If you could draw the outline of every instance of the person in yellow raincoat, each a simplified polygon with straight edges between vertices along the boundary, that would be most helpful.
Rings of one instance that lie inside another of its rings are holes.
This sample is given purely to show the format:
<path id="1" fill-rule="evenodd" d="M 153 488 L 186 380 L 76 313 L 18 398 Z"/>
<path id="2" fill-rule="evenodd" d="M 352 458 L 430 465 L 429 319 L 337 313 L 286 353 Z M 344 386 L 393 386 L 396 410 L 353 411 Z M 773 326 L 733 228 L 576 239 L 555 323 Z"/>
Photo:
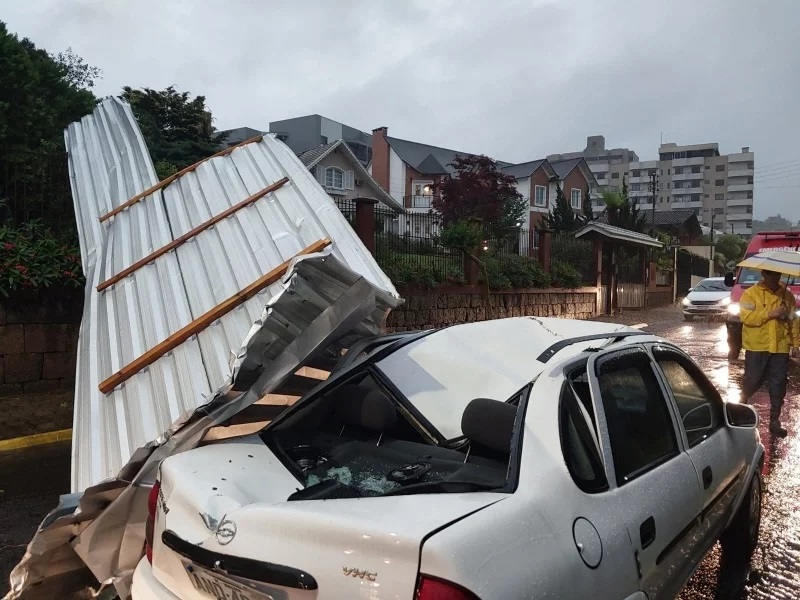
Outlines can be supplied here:
<path id="1" fill-rule="evenodd" d="M 767 381 L 770 398 L 770 432 L 777 437 L 785 437 L 787 433 L 780 423 L 780 416 L 787 388 L 788 368 L 790 355 L 795 356 L 800 338 L 800 319 L 795 318 L 797 311 L 795 297 L 780 280 L 781 274 L 771 271 L 762 271 L 762 280 L 745 291 L 740 302 L 740 318 L 743 325 L 742 344 L 745 350 L 745 369 L 742 387 L 742 397 L 745 402 Z"/>

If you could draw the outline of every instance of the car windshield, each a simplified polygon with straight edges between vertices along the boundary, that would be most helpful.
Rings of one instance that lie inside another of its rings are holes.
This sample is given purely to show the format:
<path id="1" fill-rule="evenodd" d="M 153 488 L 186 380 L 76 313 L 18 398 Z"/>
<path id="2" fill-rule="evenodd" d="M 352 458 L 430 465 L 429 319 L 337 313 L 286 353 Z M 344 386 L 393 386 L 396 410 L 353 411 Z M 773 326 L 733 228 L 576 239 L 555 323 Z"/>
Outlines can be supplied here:
<path id="1" fill-rule="evenodd" d="M 700 282 L 694 289 L 694 291 L 703 292 L 728 292 L 732 289 L 726 286 L 723 280 L 714 280 L 708 279 Z"/>
<path id="2" fill-rule="evenodd" d="M 739 274 L 738 283 L 744 286 L 750 286 L 758 283 L 762 277 L 760 271 L 748 268 L 742 268 Z M 793 286 L 800 285 L 798 278 L 786 275 L 783 275 L 780 280 L 788 286 Z"/>

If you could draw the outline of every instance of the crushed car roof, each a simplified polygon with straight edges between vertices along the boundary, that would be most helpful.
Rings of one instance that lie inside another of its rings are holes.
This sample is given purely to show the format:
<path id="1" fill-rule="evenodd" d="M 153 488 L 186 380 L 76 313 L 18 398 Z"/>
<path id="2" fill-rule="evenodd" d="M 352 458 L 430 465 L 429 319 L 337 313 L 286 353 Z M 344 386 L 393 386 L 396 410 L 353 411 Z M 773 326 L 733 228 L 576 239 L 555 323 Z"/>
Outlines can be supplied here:
<path id="1" fill-rule="evenodd" d="M 458 325 L 437 331 L 398 349 L 376 363 L 418 410 L 449 440 L 461 435 L 460 420 L 465 406 L 474 398 L 488 398 L 505 401 L 540 374 L 547 367 L 543 356 L 552 345 L 562 340 L 605 334 L 612 338 L 615 334 L 640 333 L 634 329 L 614 324 L 553 318 L 519 317 Z M 592 339 L 567 346 L 556 357 L 573 356 L 589 347 L 601 345 L 602 341 Z"/>

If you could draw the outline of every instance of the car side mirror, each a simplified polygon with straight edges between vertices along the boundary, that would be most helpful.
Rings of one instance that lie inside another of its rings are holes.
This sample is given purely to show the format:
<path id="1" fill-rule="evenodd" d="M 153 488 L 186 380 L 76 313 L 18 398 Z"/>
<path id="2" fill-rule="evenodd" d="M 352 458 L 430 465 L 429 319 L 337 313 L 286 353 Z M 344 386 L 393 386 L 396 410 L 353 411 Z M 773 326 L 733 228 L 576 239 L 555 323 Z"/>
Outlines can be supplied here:
<path id="1" fill-rule="evenodd" d="M 724 283 L 726 287 L 733 287 L 735 283 L 734 273 L 730 272 L 725 274 Z"/>
<path id="2" fill-rule="evenodd" d="M 710 430 L 713 426 L 713 415 L 711 405 L 707 403 L 704 403 L 687 412 L 683 417 L 682 421 L 687 434 Z"/>
<path id="3" fill-rule="evenodd" d="M 758 414 L 754 408 L 748 405 L 736 403 L 725 403 L 725 416 L 726 422 L 729 427 L 752 429 L 757 427 L 759 418 Z"/>
<path id="4" fill-rule="evenodd" d="M 694 289 L 694 287 L 692 287 L 688 289 L 688 293 L 691 293 Z"/>

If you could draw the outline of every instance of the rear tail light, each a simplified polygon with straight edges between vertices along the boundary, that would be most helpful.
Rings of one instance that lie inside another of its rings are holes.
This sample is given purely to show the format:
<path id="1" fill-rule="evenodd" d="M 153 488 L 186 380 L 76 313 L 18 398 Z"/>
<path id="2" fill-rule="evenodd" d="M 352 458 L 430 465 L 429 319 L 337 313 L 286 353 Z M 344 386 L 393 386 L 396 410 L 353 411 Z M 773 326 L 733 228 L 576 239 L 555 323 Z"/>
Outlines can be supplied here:
<path id="1" fill-rule="evenodd" d="M 477 596 L 461 587 L 453 583 L 423 575 L 420 578 L 417 588 L 415 600 L 479 600 Z"/>
<path id="2" fill-rule="evenodd" d="M 160 491 L 160 482 L 157 480 L 151 489 L 148 498 L 148 515 L 146 523 L 145 553 L 147 557 L 148 562 L 152 564 L 152 556 L 154 529 Z"/>

